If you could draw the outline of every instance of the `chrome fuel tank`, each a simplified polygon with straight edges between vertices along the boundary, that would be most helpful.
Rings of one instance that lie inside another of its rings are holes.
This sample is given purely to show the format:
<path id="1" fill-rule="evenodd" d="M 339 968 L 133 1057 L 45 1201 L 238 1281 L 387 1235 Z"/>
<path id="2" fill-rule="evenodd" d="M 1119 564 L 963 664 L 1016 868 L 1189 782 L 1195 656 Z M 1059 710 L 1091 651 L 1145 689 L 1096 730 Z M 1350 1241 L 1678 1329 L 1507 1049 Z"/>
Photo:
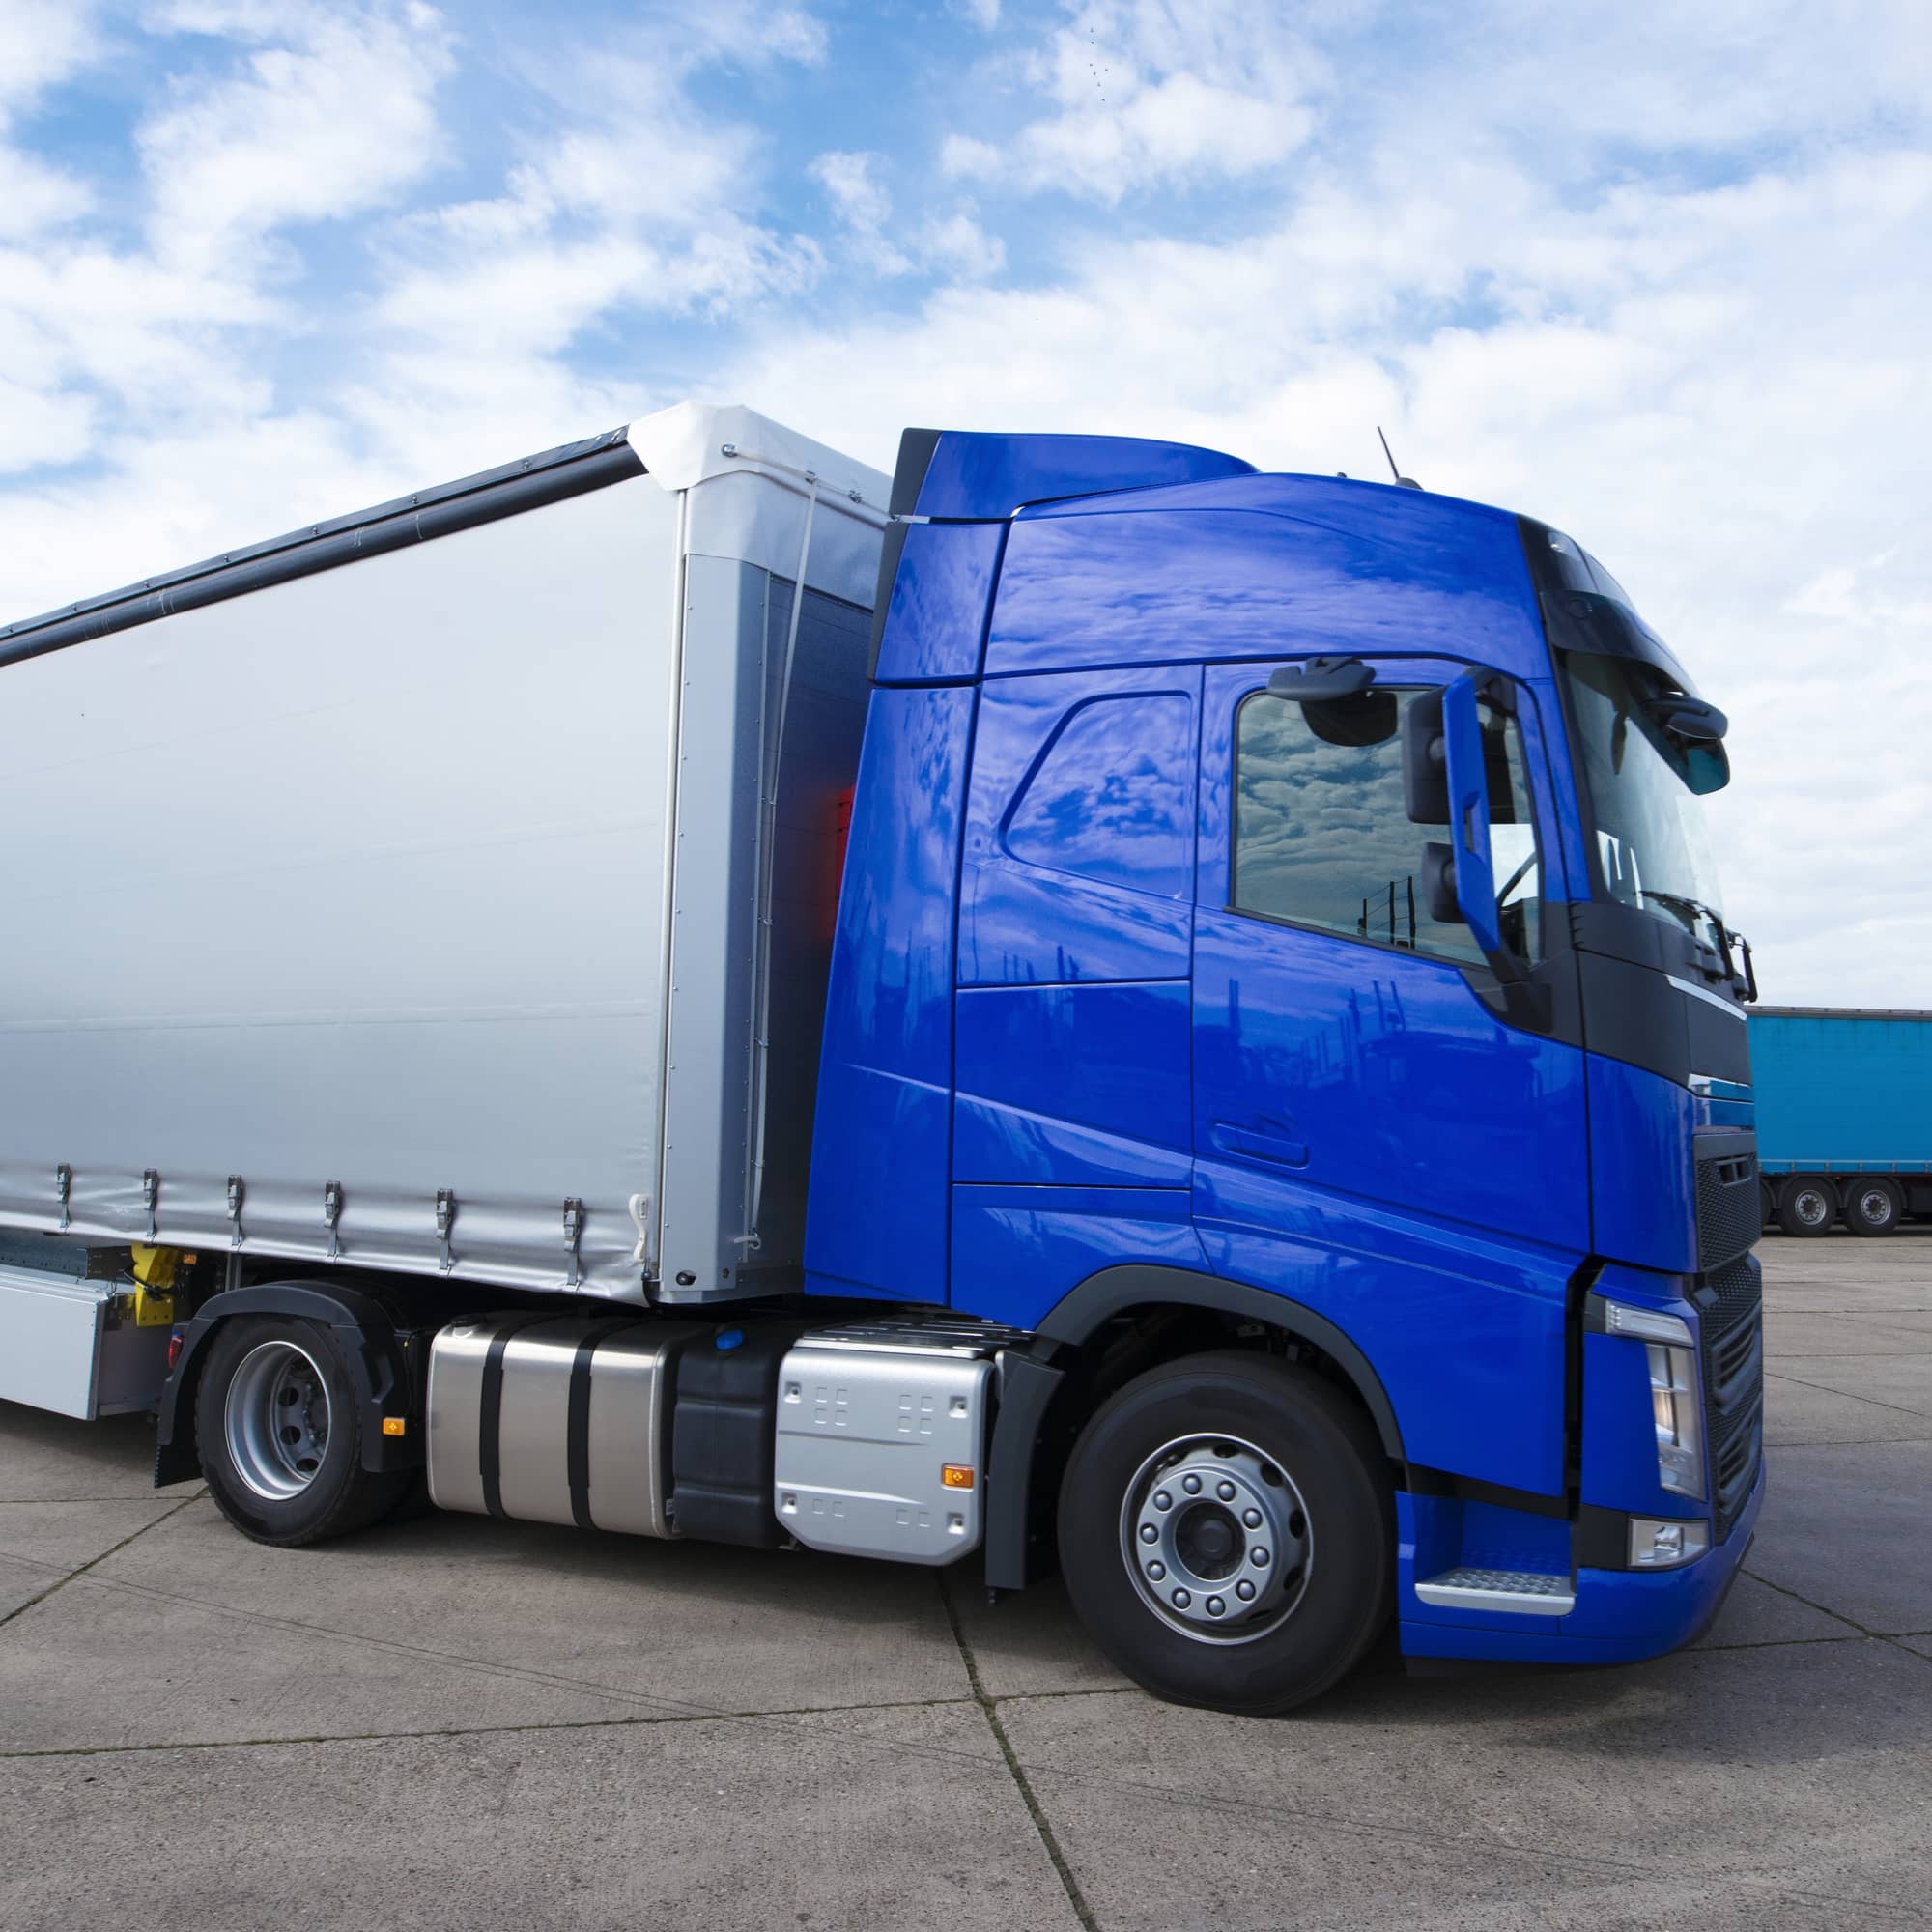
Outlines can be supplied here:
<path id="1" fill-rule="evenodd" d="M 678 1357 L 691 1338 L 706 1331 L 693 1323 L 663 1320 L 563 1318 L 518 1312 L 468 1318 L 442 1328 L 432 1342 L 427 1395 L 427 1472 L 431 1499 L 440 1508 L 660 1537 L 673 1534 L 665 1507 L 669 1482 L 669 1421 Z"/>

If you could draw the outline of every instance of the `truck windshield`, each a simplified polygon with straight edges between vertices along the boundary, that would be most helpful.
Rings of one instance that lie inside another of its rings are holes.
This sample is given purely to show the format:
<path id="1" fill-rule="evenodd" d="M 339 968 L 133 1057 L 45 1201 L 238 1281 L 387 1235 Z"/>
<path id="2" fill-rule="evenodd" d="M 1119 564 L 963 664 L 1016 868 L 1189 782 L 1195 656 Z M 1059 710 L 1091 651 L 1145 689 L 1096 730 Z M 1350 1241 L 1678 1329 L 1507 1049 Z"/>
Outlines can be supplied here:
<path id="1" fill-rule="evenodd" d="M 1562 657 L 1594 821 L 1594 841 L 1601 878 L 1608 896 L 1687 927 L 1700 940 L 1719 946 L 1719 887 L 1699 801 L 1686 781 L 1690 753 L 1653 718 L 1643 667 L 1624 658 L 1567 651 Z"/>

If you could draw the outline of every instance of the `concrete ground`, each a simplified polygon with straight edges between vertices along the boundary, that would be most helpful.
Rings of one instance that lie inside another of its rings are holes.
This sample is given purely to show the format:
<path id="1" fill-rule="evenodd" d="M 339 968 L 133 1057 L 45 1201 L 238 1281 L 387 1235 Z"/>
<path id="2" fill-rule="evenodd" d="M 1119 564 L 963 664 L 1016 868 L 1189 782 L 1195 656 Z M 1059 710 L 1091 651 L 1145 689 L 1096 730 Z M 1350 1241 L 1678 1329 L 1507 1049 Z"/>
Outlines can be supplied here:
<path id="1" fill-rule="evenodd" d="M 751 1927 L 1846 1927 L 1932 1923 L 1932 1227 L 1886 1240 L 1767 1240 L 1772 1492 L 1747 1570 L 1708 1639 L 1673 1660 L 1601 1672 L 1411 1680 L 1383 1663 L 1293 1719 L 1240 1721 L 1159 1705 L 1123 1684 L 1083 1639 L 1052 1587 L 987 1608 L 973 1577 L 432 1516 L 310 1551 L 263 1550 L 228 1531 L 195 1486 L 151 1491 L 146 1423 L 78 1424 L 0 1408 L 0 1925 L 25 1928 Z"/>

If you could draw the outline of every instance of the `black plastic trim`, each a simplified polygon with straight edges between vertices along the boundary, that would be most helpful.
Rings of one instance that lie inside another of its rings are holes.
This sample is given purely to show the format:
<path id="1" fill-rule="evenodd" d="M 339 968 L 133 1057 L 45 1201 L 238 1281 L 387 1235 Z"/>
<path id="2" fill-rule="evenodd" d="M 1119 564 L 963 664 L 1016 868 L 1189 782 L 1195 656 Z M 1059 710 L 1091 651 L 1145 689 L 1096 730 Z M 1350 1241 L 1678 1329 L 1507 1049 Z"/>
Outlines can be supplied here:
<path id="1" fill-rule="evenodd" d="M 1064 1372 L 1012 1349 L 999 1355 L 999 1404 L 989 1448 L 983 1545 L 985 1583 L 992 1589 L 1022 1589 L 1030 1580 L 1029 1551 L 1034 1515 L 1032 1490 L 1033 1465 L 1047 1409 L 1065 1380 Z"/>
<path id="2" fill-rule="evenodd" d="M 1579 1510 L 1572 1539 L 1573 1560 L 1577 1567 L 1602 1570 L 1624 1571 L 1629 1569 L 1630 1513 L 1585 1504 Z"/>
<path id="3" fill-rule="evenodd" d="M 931 428 L 908 427 L 902 431 L 889 502 L 889 514 L 895 519 L 915 514 L 919 497 L 943 433 Z"/>
<path id="4" fill-rule="evenodd" d="M 1542 1517 L 1569 1520 L 1572 1508 L 1566 1495 L 1527 1491 L 1458 1475 L 1445 1471 L 1410 1464 L 1406 1487 L 1409 1492 L 1425 1496 L 1492 1504 Z"/>
<path id="5" fill-rule="evenodd" d="M 645 468 L 619 429 L 250 546 L 0 629 L 0 667 L 265 587 L 464 530 L 641 475 Z"/>
<path id="6" fill-rule="evenodd" d="M 1086 1342 L 1107 1321 L 1136 1306 L 1176 1304 L 1232 1315 L 1283 1328 L 1322 1350 L 1348 1374 L 1368 1408 L 1387 1454 L 1398 1463 L 1406 1463 L 1397 1418 L 1382 1384 L 1359 1348 L 1328 1319 L 1282 1295 L 1226 1278 L 1151 1264 L 1130 1264 L 1103 1269 L 1073 1288 L 1054 1305 L 1035 1330 L 1044 1340 L 1077 1345 Z"/>
<path id="7" fill-rule="evenodd" d="M 635 1317 L 604 1321 L 587 1329 L 579 1342 L 573 1357 L 567 1402 L 566 1439 L 566 1468 L 573 1519 L 579 1528 L 595 1528 L 589 1506 L 589 1450 L 588 1439 L 594 1356 L 601 1344 L 612 1334 L 637 1324 Z"/>
<path id="8" fill-rule="evenodd" d="M 479 1387 L 478 1464 L 483 1497 L 487 1514 L 498 1519 L 506 1517 L 500 1492 L 500 1413 L 504 1357 L 510 1341 L 521 1331 L 552 1318 L 546 1313 L 533 1313 L 504 1321 L 495 1331 L 487 1350 Z"/>
<path id="9" fill-rule="evenodd" d="M 400 1331 L 384 1306 L 358 1290 L 331 1283 L 286 1282 L 261 1284 L 217 1293 L 206 1302 L 186 1325 L 181 1354 L 161 1392 L 158 1406 L 155 1486 L 188 1480 L 202 1472 L 195 1434 L 193 1395 L 201 1374 L 205 1348 L 222 1320 L 253 1313 L 306 1318 L 337 1331 L 362 1410 L 362 1467 L 376 1472 L 414 1468 L 424 1462 L 420 1430 L 399 1437 L 383 1435 L 382 1422 L 399 1393 L 412 1416 L 420 1410 L 409 1352 L 413 1331 Z"/>

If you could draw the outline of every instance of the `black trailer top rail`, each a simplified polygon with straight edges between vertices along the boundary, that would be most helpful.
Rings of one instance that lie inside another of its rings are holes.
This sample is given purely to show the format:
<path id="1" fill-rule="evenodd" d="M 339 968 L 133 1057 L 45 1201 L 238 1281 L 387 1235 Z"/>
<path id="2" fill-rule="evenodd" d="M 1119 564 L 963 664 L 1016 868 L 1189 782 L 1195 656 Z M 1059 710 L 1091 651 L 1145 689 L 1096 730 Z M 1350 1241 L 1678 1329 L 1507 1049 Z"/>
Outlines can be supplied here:
<path id="1" fill-rule="evenodd" d="M 33 618 L 0 626 L 0 665 L 19 661 L 286 581 L 463 530 L 643 473 L 643 464 L 627 442 L 628 428 L 619 428 L 213 557 Z"/>

